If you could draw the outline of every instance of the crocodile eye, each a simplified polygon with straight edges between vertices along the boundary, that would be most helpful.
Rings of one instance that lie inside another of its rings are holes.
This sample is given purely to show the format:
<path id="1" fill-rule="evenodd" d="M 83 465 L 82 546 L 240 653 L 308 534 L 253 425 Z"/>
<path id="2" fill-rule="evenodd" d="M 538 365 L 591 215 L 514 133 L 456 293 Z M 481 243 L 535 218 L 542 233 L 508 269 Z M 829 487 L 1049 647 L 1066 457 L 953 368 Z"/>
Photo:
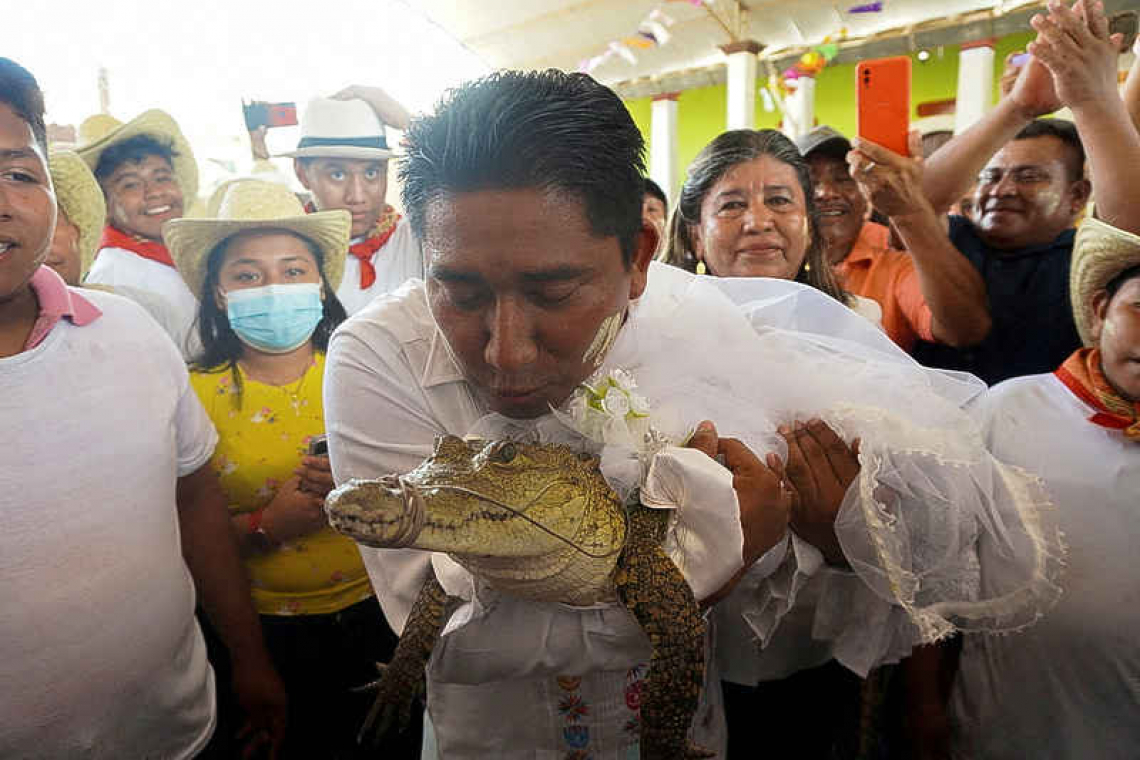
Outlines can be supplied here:
<path id="1" fill-rule="evenodd" d="M 511 443 L 504 443 L 496 452 L 496 456 L 499 461 L 503 463 L 509 463 L 516 457 L 516 447 Z"/>

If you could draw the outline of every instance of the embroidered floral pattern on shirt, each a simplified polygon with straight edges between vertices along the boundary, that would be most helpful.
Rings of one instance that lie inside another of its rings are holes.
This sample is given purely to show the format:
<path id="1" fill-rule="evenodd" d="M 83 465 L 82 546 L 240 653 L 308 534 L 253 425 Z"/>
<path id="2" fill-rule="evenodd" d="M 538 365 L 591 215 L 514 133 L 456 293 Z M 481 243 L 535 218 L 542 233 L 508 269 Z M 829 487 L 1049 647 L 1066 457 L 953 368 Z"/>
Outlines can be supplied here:
<path id="1" fill-rule="evenodd" d="M 648 665 L 640 664 L 629 669 L 626 676 L 625 699 L 626 706 L 632 713 L 623 726 L 623 732 L 636 742 L 629 749 L 628 754 L 629 758 L 638 758 L 640 753 L 640 740 L 641 723 L 640 708 L 644 685 L 644 678 Z"/>
<path id="2" fill-rule="evenodd" d="M 563 730 L 564 743 L 571 751 L 565 756 L 565 760 L 590 760 L 593 756 L 587 751 L 590 741 L 589 725 L 583 725 L 582 721 L 590 715 L 590 707 L 580 694 L 581 678 L 574 676 L 560 676 L 556 680 L 563 693 L 558 699 L 558 709 L 565 722 Z"/>

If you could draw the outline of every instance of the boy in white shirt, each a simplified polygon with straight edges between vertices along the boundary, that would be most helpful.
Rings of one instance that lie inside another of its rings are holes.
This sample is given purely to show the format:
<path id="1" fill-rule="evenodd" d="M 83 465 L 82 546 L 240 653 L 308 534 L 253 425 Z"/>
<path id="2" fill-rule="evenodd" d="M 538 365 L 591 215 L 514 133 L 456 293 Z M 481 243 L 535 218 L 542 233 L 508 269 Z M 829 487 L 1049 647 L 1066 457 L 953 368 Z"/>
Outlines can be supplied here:
<path id="1" fill-rule="evenodd" d="M 86 283 L 128 288 L 153 294 L 165 302 L 177 328 L 173 339 L 185 356 L 193 355 L 196 345 L 192 335 L 198 302 L 186 286 L 162 240 L 162 225 L 168 220 L 183 217 L 185 207 L 193 203 L 197 195 L 198 173 L 193 153 L 177 124 L 169 115 L 159 110 L 149 110 L 77 150 L 97 178 L 106 198 L 107 221 L 95 260 L 86 276 Z"/>
<path id="2" fill-rule="evenodd" d="M 995 455 L 1040 473 L 1056 507 L 1069 551 L 1062 598 L 1055 609 L 1029 630 L 1005 637 L 969 636 L 965 639 L 953 703 L 957 753 L 967 758 L 1133 758 L 1140 740 L 1140 647 L 1135 632 L 1140 625 L 1140 583 L 1133 567 L 1140 530 L 1140 238 L 1090 218 L 1076 234 L 1071 282 L 1074 316 L 1085 344 L 1053 373 L 1012 379 L 994 387 L 981 407 L 980 420 Z"/>
<path id="3" fill-rule="evenodd" d="M 194 614 L 196 589 L 236 661 L 235 684 L 249 715 L 255 741 L 276 747 L 283 735 L 286 697 L 265 650 L 222 497 L 208 463 L 217 437 L 189 384 L 181 358 L 153 320 L 132 302 L 101 292 L 71 290 L 45 261 L 58 210 L 47 164 L 42 95 L 32 75 L 11 61 L 0 57 L 0 413 L 11 436 L 0 472 L 0 596 L 6 613 L 0 617 L 0 663 L 0 756 L 27 758 L 199 757 L 207 750 L 215 726 L 214 681 Z"/>

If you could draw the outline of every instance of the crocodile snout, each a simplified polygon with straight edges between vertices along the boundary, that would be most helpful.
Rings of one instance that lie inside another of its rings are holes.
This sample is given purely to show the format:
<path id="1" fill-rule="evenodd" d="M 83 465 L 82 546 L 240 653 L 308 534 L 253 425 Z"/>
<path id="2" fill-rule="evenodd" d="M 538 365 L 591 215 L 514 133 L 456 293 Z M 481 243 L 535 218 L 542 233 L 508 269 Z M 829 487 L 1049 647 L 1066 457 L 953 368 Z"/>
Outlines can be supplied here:
<path id="1" fill-rule="evenodd" d="M 365 545 L 380 548 L 406 546 L 414 540 L 418 532 L 401 484 L 398 476 L 391 475 L 375 480 L 352 480 L 331 492 L 326 499 L 325 508 L 331 527 Z"/>

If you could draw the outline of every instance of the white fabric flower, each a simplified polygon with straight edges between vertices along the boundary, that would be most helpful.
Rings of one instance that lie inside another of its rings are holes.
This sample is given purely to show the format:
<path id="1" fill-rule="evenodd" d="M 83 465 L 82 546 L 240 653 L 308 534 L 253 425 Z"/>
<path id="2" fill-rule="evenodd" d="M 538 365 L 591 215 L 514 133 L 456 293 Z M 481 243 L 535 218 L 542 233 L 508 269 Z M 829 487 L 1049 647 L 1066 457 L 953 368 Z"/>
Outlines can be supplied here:
<path id="1" fill-rule="evenodd" d="M 605 395 L 602 401 L 602 408 L 608 414 L 614 417 L 623 418 L 629 413 L 631 408 L 630 401 L 628 394 L 618 386 L 611 386 Z"/>

